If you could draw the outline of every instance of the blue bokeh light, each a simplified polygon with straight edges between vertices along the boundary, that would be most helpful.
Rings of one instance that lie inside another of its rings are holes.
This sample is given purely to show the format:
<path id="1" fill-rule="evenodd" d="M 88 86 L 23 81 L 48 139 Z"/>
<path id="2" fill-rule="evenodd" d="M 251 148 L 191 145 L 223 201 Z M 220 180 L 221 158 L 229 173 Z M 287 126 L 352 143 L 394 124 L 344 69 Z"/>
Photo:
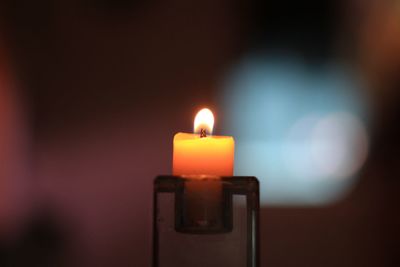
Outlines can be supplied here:
<path id="1" fill-rule="evenodd" d="M 228 75 L 221 98 L 225 113 L 223 128 L 236 138 L 235 175 L 255 175 L 260 179 L 262 204 L 294 205 L 315 205 L 329 203 L 343 196 L 351 187 L 355 180 L 356 174 L 364 162 L 368 151 L 368 138 L 365 126 L 366 112 L 365 102 L 359 90 L 360 85 L 351 70 L 340 65 L 330 64 L 320 67 L 310 67 L 292 59 L 281 57 L 272 58 L 266 55 L 246 58 Z"/>

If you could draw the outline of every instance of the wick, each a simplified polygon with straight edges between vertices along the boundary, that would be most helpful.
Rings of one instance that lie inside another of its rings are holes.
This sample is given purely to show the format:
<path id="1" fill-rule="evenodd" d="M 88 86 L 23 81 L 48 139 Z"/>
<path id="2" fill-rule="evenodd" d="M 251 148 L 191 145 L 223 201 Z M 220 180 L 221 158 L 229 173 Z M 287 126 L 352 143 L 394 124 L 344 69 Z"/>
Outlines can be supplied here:
<path id="1" fill-rule="evenodd" d="M 200 131 L 200 138 L 203 138 L 207 136 L 206 134 L 206 130 L 203 128 L 201 128 Z"/>

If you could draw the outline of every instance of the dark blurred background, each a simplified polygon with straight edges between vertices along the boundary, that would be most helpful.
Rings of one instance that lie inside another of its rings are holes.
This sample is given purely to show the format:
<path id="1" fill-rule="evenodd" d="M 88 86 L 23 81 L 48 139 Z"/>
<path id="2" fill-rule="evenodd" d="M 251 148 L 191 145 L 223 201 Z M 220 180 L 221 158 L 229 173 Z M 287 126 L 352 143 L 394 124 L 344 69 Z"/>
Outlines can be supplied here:
<path id="1" fill-rule="evenodd" d="M 194 113 L 203 106 L 209 106 L 216 114 L 216 134 L 230 134 L 236 138 L 236 175 L 258 175 L 262 185 L 261 238 L 261 266 L 400 266 L 399 165 L 400 131 L 400 2 L 395 0 L 304 1 L 218 0 L 193 1 L 175 0 L 134 1 L 130 0 L 4 0 L 0 7 L 0 266 L 151 266 L 151 216 L 152 182 L 155 175 L 171 173 L 172 135 L 179 131 L 191 132 Z"/>

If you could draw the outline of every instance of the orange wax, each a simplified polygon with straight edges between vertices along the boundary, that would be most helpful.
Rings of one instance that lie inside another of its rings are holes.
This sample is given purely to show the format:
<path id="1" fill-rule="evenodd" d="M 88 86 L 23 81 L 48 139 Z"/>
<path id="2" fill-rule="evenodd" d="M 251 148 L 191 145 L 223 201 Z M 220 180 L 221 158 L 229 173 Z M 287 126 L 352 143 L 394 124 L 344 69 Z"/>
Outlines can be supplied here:
<path id="1" fill-rule="evenodd" d="M 200 175 L 223 176 L 233 176 L 234 156 L 234 139 L 230 136 L 212 136 L 202 137 L 198 134 L 178 133 L 174 136 L 173 147 L 173 175 Z"/>

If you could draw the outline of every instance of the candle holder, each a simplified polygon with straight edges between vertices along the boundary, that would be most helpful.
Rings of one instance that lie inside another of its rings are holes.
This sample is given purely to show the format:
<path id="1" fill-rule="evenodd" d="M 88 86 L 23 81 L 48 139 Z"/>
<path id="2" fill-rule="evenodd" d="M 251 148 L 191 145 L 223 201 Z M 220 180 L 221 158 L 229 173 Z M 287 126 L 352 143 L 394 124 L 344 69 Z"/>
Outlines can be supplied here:
<path id="1" fill-rule="evenodd" d="M 236 267 L 259 267 L 258 233 L 259 217 L 259 183 L 255 177 L 224 177 L 202 176 L 191 177 L 171 176 L 158 176 L 154 182 L 153 253 L 153 267 L 178 267 L 183 266 L 200 267 L 219 267 L 223 266 Z"/>

